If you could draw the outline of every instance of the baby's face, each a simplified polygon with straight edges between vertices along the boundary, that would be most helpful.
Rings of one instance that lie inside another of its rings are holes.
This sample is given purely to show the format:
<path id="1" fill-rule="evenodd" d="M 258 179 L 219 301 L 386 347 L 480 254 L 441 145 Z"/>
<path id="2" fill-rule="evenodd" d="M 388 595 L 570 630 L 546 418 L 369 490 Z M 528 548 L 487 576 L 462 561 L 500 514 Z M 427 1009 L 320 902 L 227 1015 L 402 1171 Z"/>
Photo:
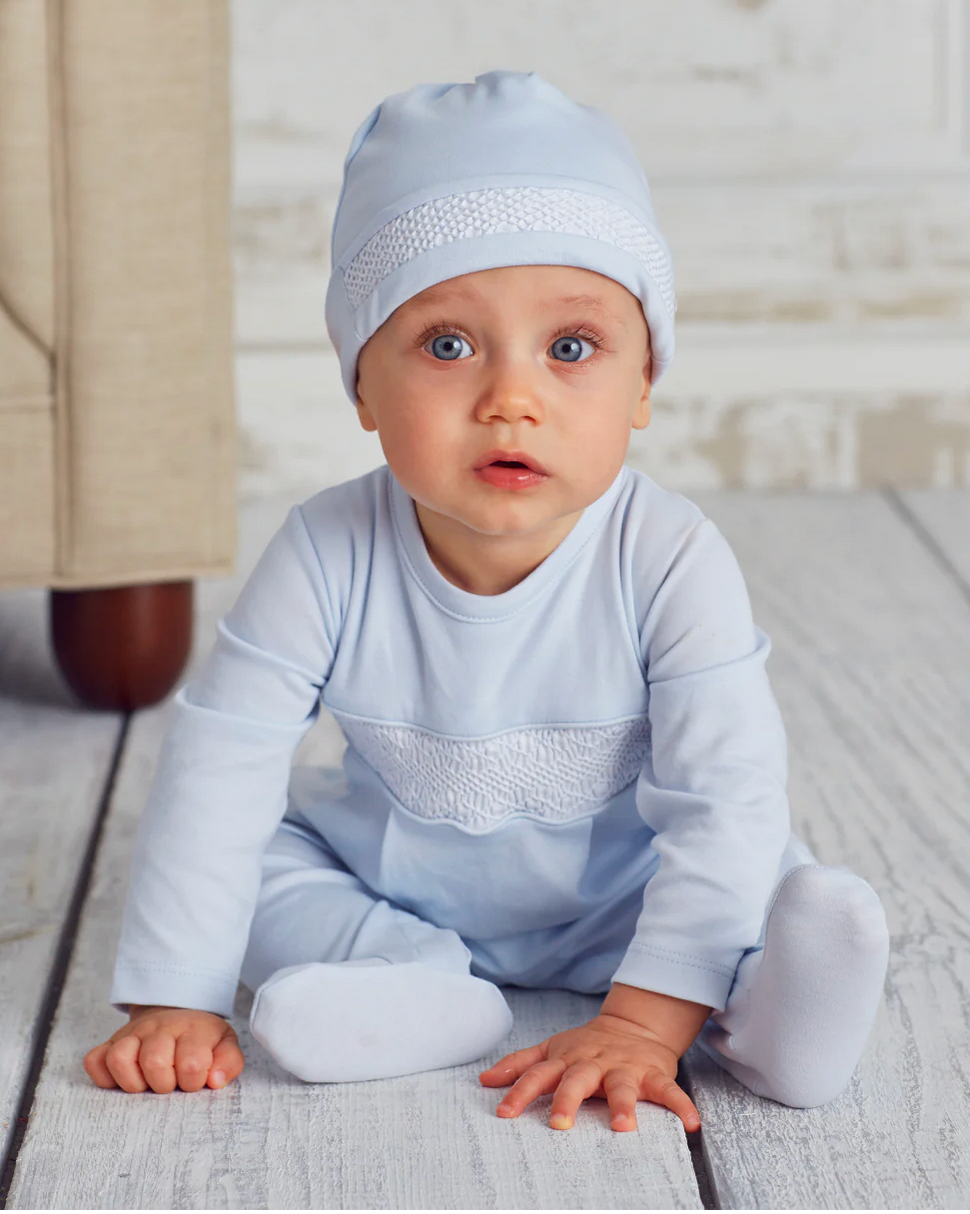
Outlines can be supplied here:
<path id="1" fill-rule="evenodd" d="M 397 480 L 415 501 L 485 536 L 536 534 L 581 511 L 609 488 L 625 460 L 632 428 L 643 429 L 649 422 L 650 363 L 649 336 L 639 300 L 616 280 L 575 266 L 528 265 L 496 268 L 463 275 L 435 285 L 401 305 L 363 346 L 358 359 L 358 414 L 365 430 L 377 430 L 386 460 Z M 531 455 L 548 474 L 541 481 L 518 489 L 488 482 L 475 471 L 483 456 L 495 448 Z M 583 296 L 582 300 L 564 302 L 565 296 Z"/>

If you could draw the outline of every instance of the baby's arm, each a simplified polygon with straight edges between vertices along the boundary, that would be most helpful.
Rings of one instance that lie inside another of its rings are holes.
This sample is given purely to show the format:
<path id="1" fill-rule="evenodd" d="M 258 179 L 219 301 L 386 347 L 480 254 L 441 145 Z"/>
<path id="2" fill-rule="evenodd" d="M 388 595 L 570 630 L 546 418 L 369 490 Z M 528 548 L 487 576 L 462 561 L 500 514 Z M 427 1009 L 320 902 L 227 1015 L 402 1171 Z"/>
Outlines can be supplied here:
<path id="1" fill-rule="evenodd" d="M 174 720 L 165 739 L 134 842 L 128 892 L 109 1000 L 130 1022 L 84 1056 L 84 1069 L 99 1086 L 120 1086 L 128 1091 L 171 1091 L 173 1077 L 185 1091 L 219 1084 L 210 1072 L 223 1070 L 227 1082 L 242 1070 L 242 1054 L 229 1024 L 260 882 L 261 855 L 285 811 L 292 754 L 319 711 L 320 694 L 331 669 L 338 631 L 316 551 L 300 509 L 295 507 L 260 559 L 231 611 L 218 624 L 216 644 L 199 673 L 176 694 Z"/>
<path id="2" fill-rule="evenodd" d="M 755 624 L 744 578 L 732 549 L 711 520 L 703 519 L 686 537 L 651 600 L 640 632 L 649 691 L 651 741 L 635 791 L 638 813 L 655 832 L 651 842 L 660 864 L 645 885 L 643 908 L 633 939 L 612 981 L 646 990 L 659 991 L 723 1011 L 741 955 L 755 944 L 791 827 L 786 787 L 787 749 L 784 725 L 765 670 L 771 639 Z"/>
<path id="3" fill-rule="evenodd" d="M 143 1092 L 149 1088 L 158 1093 L 171 1093 L 177 1085 L 182 1091 L 195 1092 L 206 1086 L 220 1088 L 239 1076 L 244 1066 L 244 1058 L 234 1028 L 221 1016 L 211 1012 L 175 1007 L 133 1005 L 129 1006 L 129 1023 L 118 1030 L 103 1043 L 91 1049 L 83 1059 L 84 1069 L 96 1086 L 103 1088 L 119 1087 L 128 1092 Z"/>

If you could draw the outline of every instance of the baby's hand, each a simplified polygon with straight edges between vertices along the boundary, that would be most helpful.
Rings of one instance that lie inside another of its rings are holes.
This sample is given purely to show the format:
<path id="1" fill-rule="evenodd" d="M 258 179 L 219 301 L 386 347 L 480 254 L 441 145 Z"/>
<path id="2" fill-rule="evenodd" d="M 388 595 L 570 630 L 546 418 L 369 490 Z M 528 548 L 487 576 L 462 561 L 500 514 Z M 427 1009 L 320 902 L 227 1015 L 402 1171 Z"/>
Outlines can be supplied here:
<path id="1" fill-rule="evenodd" d="M 635 1104 L 639 1098 L 668 1107 L 680 1117 L 688 1131 L 697 1131 L 701 1122 L 693 1102 L 675 1082 L 679 1055 L 636 1023 L 611 1015 L 600 1014 L 584 1025 L 551 1036 L 539 1044 L 508 1054 L 479 1076 L 481 1084 L 492 1086 L 514 1084 L 497 1107 L 498 1116 L 515 1117 L 537 1097 L 555 1091 L 548 1124 L 555 1129 L 571 1129 L 580 1104 L 588 1097 L 599 1096 L 608 1099 L 613 1130 L 626 1131 L 637 1129 Z"/>
<path id="2" fill-rule="evenodd" d="M 83 1067 L 96 1086 L 104 1088 L 120 1087 L 129 1092 L 143 1092 L 149 1087 L 157 1093 L 170 1093 L 177 1085 L 185 1092 L 195 1092 L 206 1086 L 220 1088 L 233 1080 L 244 1068 L 244 1058 L 235 1031 L 225 1019 L 210 1012 L 174 1007 L 151 1006 L 139 1007 L 131 1006 L 129 1023 L 118 1030 L 105 1042 L 91 1049 L 83 1058 Z"/>

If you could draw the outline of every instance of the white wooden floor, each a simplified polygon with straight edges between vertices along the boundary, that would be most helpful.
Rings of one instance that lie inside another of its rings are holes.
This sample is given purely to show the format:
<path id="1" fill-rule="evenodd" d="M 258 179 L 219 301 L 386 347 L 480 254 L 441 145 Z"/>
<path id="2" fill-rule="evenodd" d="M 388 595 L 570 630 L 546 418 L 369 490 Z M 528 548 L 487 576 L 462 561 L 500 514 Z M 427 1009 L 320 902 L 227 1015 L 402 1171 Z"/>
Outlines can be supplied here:
<path id="1" fill-rule="evenodd" d="M 689 493 L 726 533 L 745 571 L 757 621 L 774 640 L 768 668 L 788 729 L 792 820 L 823 862 L 847 864 L 870 882 L 884 901 L 893 941 L 884 999 L 866 1053 L 848 1090 L 828 1106 L 804 1111 L 757 1099 L 693 1047 L 682 1060 L 682 1077 L 701 1113 L 703 1129 L 689 1141 L 673 1113 L 641 1102 L 637 1133 L 612 1133 L 604 1101 L 586 1102 L 569 1133 L 548 1129 L 549 1096 L 512 1122 L 493 1116 L 500 1093 L 477 1084 L 478 1064 L 389 1081 L 309 1086 L 283 1073 L 247 1035 L 250 996 L 240 989 L 235 1023 L 248 1063 L 240 1079 L 221 1092 L 134 1095 L 95 1088 L 80 1066 L 84 1053 L 125 1021 L 107 1002 L 132 836 L 170 711 L 170 701 L 130 718 L 78 710 L 52 665 L 46 642 L 44 590 L 0 594 L 0 1112 L 6 1161 L 1 1192 L 12 1209 L 903 1209 L 958 1209 L 970 1202 L 970 491 L 832 494 Z M 195 663 L 211 645 L 212 629 L 290 503 L 276 498 L 242 508 L 239 574 L 232 581 L 200 583 Z M 567 993 L 508 991 L 516 1018 L 512 1038 L 494 1056 L 592 1016 L 599 1000 Z M 299 761 L 337 762 L 344 743 L 327 713 L 297 753 Z"/>

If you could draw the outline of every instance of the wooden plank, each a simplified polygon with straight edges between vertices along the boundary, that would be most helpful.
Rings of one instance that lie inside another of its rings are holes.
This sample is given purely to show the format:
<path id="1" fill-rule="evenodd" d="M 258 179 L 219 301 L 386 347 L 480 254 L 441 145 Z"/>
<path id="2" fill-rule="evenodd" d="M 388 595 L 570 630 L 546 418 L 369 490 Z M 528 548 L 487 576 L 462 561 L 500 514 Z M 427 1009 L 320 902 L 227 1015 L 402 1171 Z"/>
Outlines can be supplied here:
<path id="1" fill-rule="evenodd" d="M 233 1208 L 486 1209 L 531 1208 L 702 1209 L 682 1124 L 668 1110 L 642 1103 L 637 1133 L 612 1132 L 605 1100 L 584 1103 L 573 1130 L 558 1133 L 547 1126 L 551 1096 L 540 1099 L 517 1120 L 498 1119 L 494 1112 L 501 1090 L 481 1087 L 477 1072 L 506 1052 L 590 1018 L 600 1000 L 567 992 L 507 991 L 517 1021 L 508 1042 L 484 1062 L 386 1081 L 332 1085 L 305 1084 L 284 1073 L 248 1035 L 251 995 L 240 987 L 233 1019 L 248 1063 L 240 1079 L 221 1092 L 134 1095 L 94 1088 L 80 1066 L 84 1053 L 125 1021 L 106 1004 L 127 877 L 131 841 L 171 709 L 171 701 L 135 716 L 88 898 L 8 1203 L 11 1209 L 93 1208 L 114 1209 Z M 255 501 L 242 509 L 240 571 L 249 570 L 290 503 Z M 208 650 L 216 617 L 230 606 L 243 577 L 201 584 L 194 664 Z M 345 743 L 332 716 L 326 712 L 298 750 L 297 762 L 336 762 Z"/>
<path id="2" fill-rule="evenodd" d="M 47 639 L 47 590 L 33 589 L 0 594 L 0 909 L 0 1111 L 4 1160 L 15 1142 L 17 1115 L 38 1034 L 47 1028 L 41 1020 L 50 974 L 113 756 L 122 720 L 120 714 L 91 712 L 79 707 L 57 670 Z"/>
<path id="3" fill-rule="evenodd" d="M 703 1123 L 703 1145 L 717 1205 L 727 1209 L 965 1208 L 970 1200 L 970 1077 L 967 1056 L 969 966 L 967 889 L 970 884 L 970 753 L 970 609 L 965 595 L 887 498 L 877 493 L 824 496 L 725 493 L 692 495 L 727 535 L 746 574 L 757 620 L 774 640 L 768 669 L 789 733 L 792 821 L 823 863 L 844 863 L 868 880 L 883 900 L 893 942 L 884 998 L 864 1057 L 846 1092 L 824 1107 L 800 1110 L 756 1098 L 693 1045 L 683 1061 Z M 928 518 L 970 520 L 970 495 L 922 493 L 919 509 Z"/>

